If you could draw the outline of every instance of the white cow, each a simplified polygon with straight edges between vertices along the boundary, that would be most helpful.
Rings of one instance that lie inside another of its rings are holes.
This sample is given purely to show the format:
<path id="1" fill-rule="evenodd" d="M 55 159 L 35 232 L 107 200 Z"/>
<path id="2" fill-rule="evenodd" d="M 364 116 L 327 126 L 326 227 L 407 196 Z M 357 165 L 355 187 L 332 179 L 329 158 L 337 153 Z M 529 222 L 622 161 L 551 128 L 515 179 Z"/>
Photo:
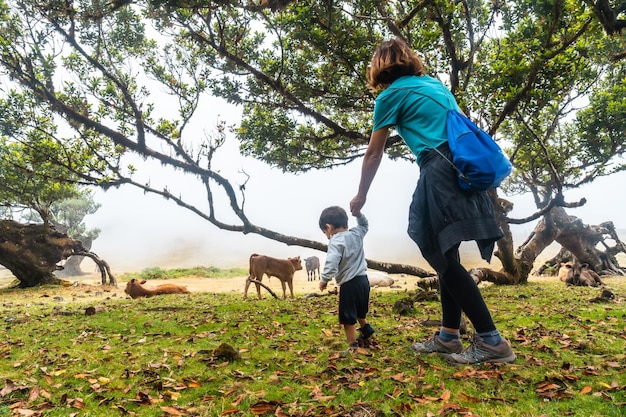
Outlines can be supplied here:
<path id="1" fill-rule="evenodd" d="M 393 285 L 395 281 L 392 277 L 387 274 L 383 272 L 377 271 L 367 271 L 368 279 L 371 287 L 389 287 Z"/>

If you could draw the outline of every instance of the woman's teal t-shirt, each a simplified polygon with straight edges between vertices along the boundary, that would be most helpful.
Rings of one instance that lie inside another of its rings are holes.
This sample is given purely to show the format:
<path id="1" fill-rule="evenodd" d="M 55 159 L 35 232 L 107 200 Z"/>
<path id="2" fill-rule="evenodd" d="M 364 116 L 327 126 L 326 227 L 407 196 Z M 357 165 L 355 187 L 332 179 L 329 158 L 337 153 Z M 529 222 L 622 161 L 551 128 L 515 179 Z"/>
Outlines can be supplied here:
<path id="1" fill-rule="evenodd" d="M 396 80 L 388 87 L 380 93 L 375 102 L 373 126 L 374 131 L 384 127 L 393 127 L 398 133 L 419 161 L 422 155 L 446 142 L 447 142 L 446 125 L 447 109 L 458 108 L 454 97 L 446 86 L 434 77 L 425 76 L 405 76 Z"/>

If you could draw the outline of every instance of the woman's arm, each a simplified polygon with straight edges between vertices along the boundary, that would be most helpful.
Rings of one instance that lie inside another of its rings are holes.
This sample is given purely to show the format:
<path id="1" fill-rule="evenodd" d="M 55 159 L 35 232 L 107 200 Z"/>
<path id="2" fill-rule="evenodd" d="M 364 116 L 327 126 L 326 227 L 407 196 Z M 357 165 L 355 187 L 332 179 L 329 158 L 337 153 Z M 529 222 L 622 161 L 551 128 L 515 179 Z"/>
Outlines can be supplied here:
<path id="1" fill-rule="evenodd" d="M 350 205 L 351 213 L 355 216 L 360 216 L 360 211 L 366 201 L 367 194 L 381 162 L 388 134 L 389 127 L 384 127 L 372 132 L 369 144 L 364 156 L 362 165 L 361 176 L 357 195 L 351 200 Z"/>

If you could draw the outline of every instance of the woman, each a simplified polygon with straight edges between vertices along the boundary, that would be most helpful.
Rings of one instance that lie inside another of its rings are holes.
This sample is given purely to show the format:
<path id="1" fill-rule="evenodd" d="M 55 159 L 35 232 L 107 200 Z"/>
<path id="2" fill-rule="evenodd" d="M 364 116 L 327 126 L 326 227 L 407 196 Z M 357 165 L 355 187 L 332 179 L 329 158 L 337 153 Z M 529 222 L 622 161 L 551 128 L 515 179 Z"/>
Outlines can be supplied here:
<path id="1" fill-rule="evenodd" d="M 403 39 L 396 38 L 382 43 L 374 53 L 367 76 L 370 89 L 374 91 L 382 90 L 376 99 L 372 134 L 364 157 L 358 193 L 349 204 L 352 214 L 357 216 L 366 201 L 366 196 L 381 161 L 389 131 L 393 127 L 415 155 L 420 168 L 420 175 L 410 208 L 408 234 L 416 242 L 424 257 L 439 275 L 439 287 L 442 311 L 442 327 L 428 340 L 411 346 L 416 353 L 441 353 L 452 363 L 514 362 L 516 357 L 507 341 L 502 338 L 494 323 L 488 308 L 474 280 L 460 262 L 459 246 L 462 241 L 476 240 L 483 259 L 490 261 L 495 242 L 502 237 L 502 232 L 496 222 L 491 201 L 485 192 L 464 191 L 458 186 L 456 172 L 449 162 L 451 157 L 447 141 L 446 128 L 447 109 L 459 108 L 451 92 L 437 79 L 427 76 L 421 60 Z M 470 346 L 465 350 L 460 340 L 461 313 L 466 313 L 476 332 Z"/>

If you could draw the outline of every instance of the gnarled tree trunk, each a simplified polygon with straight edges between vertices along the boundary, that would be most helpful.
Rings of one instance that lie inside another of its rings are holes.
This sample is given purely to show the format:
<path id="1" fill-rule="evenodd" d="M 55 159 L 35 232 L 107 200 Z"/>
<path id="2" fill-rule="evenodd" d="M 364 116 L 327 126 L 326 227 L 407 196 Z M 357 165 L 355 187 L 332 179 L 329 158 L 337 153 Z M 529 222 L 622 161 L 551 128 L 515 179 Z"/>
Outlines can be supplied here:
<path id="1" fill-rule="evenodd" d="M 564 235 L 561 239 L 556 241 L 563 245 L 561 249 L 557 255 L 544 263 L 537 269 L 536 273 L 541 274 L 547 270 L 555 271 L 559 269 L 561 263 L 571 261 L 575 258 L 582 262 L 587 264 L 600 275 L 626 275 L 625 271 L 621 268 L 616 258 L 617 253 L 626 253 L 626 245 L 620 241 L 613 223 L 609 221 L 596 225 L 588 225 L 580 224 L 577 221 L 572 223 L 572 232 Z M 604 247 L 604 251 L 598 249 L 598 245 Z M 610 246 L 607 240 L 613 242 L 613 246 Z"/>
<path id="2" fill-rule="evenodd" d="M 23 288 L 36 286 L 42 284 L 57 284 L 61 282 L 60 278 L 55 277 L 53 272 L 59 269 L 58 263 L 74 255 L 91 257 L 99 267 L 102 275 L 102 285 L 106 284 L 108 275 L 109 285 L 117 285 L 115 278 L 111 275 L 109 265 L 93 253 L 84 248 L 81 242 L 70 238 L 66 235 L 48 226 L 41 224 L 30 224 L 26 225 L 10 220 L 1 220 L 0 225 L 0 263 L 12 272 L 20 282 L 19 286 Z"/>
<path id="3" fill-rule="evenodd" d="M 84 273 L 81 269 L 81 264 L 85 257 L 81 255 L 73 255 L 66 260 L 63 264 L 63 269 L 57 271 L 55 275 L 61 277 L 72 277 L 84 275 Z M 82 239 L 81 241 L 86 251 L 90 251 L 93 241 L 93 240 L 89 238 L 86 240 Z"/>
<path id="4" fill-rule="evenodd" d="M 512 237 L 508 224 L 501 225 L 506 234 L 498 243 L 498 250 L 494 253 L 502 262 L 504 268 L 500 271 L 493 271 L 487 268 L 478 268 L 470 271 L 477 281 L 488 281 L 500 284 L 517 284 L 527 282 L 528 277 L 538 256 L 553 242 L 559 243 L 563 249 L 561 253 L 568 253 L 582 262 L 586 262 L 596 272 L 606 274 L 625 274 L 616 258 L 616 254 L 621 252 L 626 253 L 626 246 L 619 239 L 612 222 L 606 222 L 599 225 L 586 225 L 576 216 L 568 215 L 563 207 L 554 207 L 542 217 L 531 234 L 523 244 L 514 251 L 502 249 L 511 248 L 513 244 Z M 554 258 L 551 266 L 556 267 L 560 261 Z M 606 240 L 613 240 L 613 246 L 609 246 Z M 598 248 L 599 244 L 603 246 L 604 250 Z M 507 255 L 513 253 L 512 257 Z"/>

